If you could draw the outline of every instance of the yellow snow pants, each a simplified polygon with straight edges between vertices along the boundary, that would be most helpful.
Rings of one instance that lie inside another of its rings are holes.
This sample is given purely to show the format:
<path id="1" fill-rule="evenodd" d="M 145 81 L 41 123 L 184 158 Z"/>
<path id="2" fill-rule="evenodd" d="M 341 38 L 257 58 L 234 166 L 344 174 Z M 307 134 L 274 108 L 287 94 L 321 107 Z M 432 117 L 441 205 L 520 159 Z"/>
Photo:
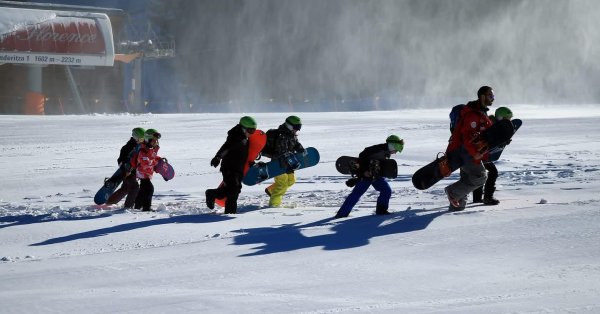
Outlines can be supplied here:
<path id="1" fill-rule="evenodd" d="M 274 177 L 274 183 L 267 188 L 267 189 L 271 195 L 270 197 L 269 204 L 270 207 L 276 207 L 280 206 L 282 201 L 282 197 L 286 192 L 296 181 L 295 174 L 293 173 L 286 173 L 281 175 Z"/>

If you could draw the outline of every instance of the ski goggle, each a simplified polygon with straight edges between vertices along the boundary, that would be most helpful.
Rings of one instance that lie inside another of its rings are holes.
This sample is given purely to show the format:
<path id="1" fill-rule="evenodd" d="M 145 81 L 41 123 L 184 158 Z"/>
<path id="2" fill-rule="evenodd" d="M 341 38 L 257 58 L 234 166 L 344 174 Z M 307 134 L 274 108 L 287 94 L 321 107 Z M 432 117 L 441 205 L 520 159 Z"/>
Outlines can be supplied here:
<path id="1" fill-rule="evenodd" d="M 392 141 L 388 142 L 388 146 L 391 147 L 389 148 L 394 150 L 398 153 L 402 152 L 404 144 L 404 141 L 402 140 L 398 141 Z"/>
<path id="2" fill-rule="evenodd" d="M 252 134 L 257 130 L 254 128 L 245 128 L 245 130 L 248 134 Z"/>
<path id="3" fill-rule="evenodd" d="M 299 131 L 301 130 L 301 126 L 303 125 L 299 124 L 294 125 L 289 123 L 286 123 L 289 127 L 291 130 Z"/>
<path id="4" fill-rule="evenodd" d="M 161 138 L 161 134 L 159 133 L 154 133 L 150 135 L 145 135 L 145 139 L 148 140 L 157 139 L 157 140 Z"/>

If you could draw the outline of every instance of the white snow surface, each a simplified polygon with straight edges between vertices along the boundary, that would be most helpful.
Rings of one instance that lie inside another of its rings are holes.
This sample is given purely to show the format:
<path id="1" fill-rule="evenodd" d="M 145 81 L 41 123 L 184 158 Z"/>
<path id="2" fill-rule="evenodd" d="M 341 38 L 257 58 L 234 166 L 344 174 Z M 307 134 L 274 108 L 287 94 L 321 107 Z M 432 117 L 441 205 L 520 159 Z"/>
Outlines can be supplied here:
<path id="1" fill-rule="evenodd" d="M 299 137 L 304 146 L 314 146 L 322 153 L 319 165 L 297 172 L 297 182 L 284 198 L 283 208 L 269 208 L 264 189 L 273 180 L 241 190 L 238 215 L 224 215 L 221 208 L 211 211 L 205 206 L 204 191 L 218 185 L 222 176 L 208 164 L 224 140 L 227 132 L 243 114 L 36 116 L 0 116 L 0 169 L 4 169 L 0 186 L 0 313 L 600 313 L 600 106 L 547 107 L 524 105 L 510 107 L 525 122 L 497 164 L 500 174 L 496 196 L 502 202 L 497 206 L 468 205 L 464 212 L 449 213 L 443 188 L 457 179 L 457 172 L 424 192 L 413 188 L 410 175 L 445 149 L 448 137 L 448 108 L 378 112 L 323 113 L 298 113 L 304 124 Z M 167 182 L 156 175 L 152 213 L 93 207 L 93 196 L 105 178 L 114 172 L 119 149 L 129 138 L 132 127 L 157 128 L 162 134 L 160 156 L 167 157 L 176 169 L 176 178 Z M 333 161 L 340 155 L 357 155 L 364 147 L 384 142 L 390 133 L 405 138 L 405 151 L 394 156 L 399 165 L 399 178 L 389 181 L 393 191 L 389 216 L 373 215 L 377 192 L 370 188 L 348 218 L 331 220 L 350 190 L 344 183 L 347 177 L 336 172 Z M 252 113 L 263 130 L 279 126 L 288 113 Z"/>

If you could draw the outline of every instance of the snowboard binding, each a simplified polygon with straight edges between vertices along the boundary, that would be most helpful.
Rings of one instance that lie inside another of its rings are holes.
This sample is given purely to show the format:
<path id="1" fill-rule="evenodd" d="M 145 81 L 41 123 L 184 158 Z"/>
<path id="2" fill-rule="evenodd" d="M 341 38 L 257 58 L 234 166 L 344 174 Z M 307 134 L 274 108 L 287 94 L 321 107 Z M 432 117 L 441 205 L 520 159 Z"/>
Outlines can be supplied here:
<path id="1" fill-rule="evenodd" d="M 440 173 L 443 177 L 447 177 L 451 175 L 452 171 L 452 170 L 449 164 L 448 158 L 446 154 L 441 152 L 437 154 L 437 158 L 439 166 Z M 442 154 L 441 158 L 440 154 Z"/>

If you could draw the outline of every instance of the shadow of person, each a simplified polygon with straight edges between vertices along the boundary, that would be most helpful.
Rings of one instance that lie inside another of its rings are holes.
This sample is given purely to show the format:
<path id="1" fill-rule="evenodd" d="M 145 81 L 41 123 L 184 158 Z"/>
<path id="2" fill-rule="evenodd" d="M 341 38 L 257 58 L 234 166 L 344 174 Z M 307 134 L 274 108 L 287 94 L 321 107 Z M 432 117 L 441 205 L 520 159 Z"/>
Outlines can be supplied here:
<path id="1" fill-rule="evenodd" d="M 0 217 L 0 229 L 15 226 L 49 222 L 56 221 L 70 221 L 85 220 L 101 218 L 109 217 L 113 213 L 103 213 L 98 215 L 81 217 L 56 217 L 52 214 L 48 213 L 37 215 L 27 214 L 10 216 L 6 216 Z"/>
<path id="2" fill-rule="evenodd" d="M 83 232 L 66 236 L 49 239 L 38 243 L 30 244 L 30 246 L 40 246 L 61 243 L 83 239 L 103 236 L 114 233 L 118 233 L 152 226 L 176 223 L 209 223 L 223 221 L 235 218 L 221 215 L 180 215 L 182 216 L 177 216 L 159 219 L 128 223 L 100 229 Z"/>
<path id="3" fill-rule="evenodd" d="M 238 230 L 245 233 L 234 237 L 234 245 L 258 245 L 252 248 L 255 252 L 244 254 L 240 256 L 252 256 L 293 251 L 313 247 L 321 247 L 325 250 L 337 250 L 353 248 L 367 245 L 372 238 L 382 236 L 416 231 L 425 229 L 434 219 L 448 212 L 446 211 L 428 211 L 424 214 L 418 215 L 422 211 L 418 210 L 412 211 L 408 210 L 383 216 L 365 216 L 338 222 L 330 218 L 304 225 L 294 224 L 289 224 L 276 227 L 266 227 Z M 304 236 L 303 231 L 308 232 L 312 229 L 320 229 L 333 231 L 315 236 Z"/>

